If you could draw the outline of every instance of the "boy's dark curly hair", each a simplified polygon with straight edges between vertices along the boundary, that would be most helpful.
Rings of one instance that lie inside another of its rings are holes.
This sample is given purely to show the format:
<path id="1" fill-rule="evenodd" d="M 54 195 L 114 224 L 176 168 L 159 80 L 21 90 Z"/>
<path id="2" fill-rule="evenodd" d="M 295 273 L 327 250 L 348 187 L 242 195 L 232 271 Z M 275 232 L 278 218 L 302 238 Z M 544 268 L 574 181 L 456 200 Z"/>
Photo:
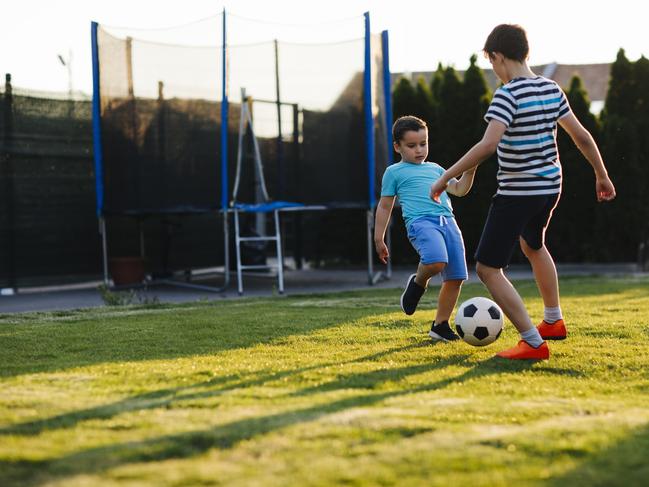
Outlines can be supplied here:
<path id="1" fill-rule="evenodd" d="M 422 129 L 427 129 L 426 122 L 419 118 L 411 115 L 399 117 L 394 123 L 392 129 L 393 140 L 395 144 L 396 143 L 403 139 L 405 132 L 409 131 L 413 131 L 417 132 Z"/>

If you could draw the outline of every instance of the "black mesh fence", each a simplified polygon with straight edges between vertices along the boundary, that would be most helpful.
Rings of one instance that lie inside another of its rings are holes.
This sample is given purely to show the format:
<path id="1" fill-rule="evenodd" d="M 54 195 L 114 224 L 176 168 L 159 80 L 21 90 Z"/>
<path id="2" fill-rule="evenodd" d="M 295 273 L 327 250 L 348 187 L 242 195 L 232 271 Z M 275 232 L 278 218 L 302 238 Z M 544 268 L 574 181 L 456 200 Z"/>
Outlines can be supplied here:
<path id="1" fill-rule="evenodd" d="M 91 102 L 87 100 L 56 99 L 13 93 L 9 84 L 0 94 L 0 234 L 0 288 L 11 288 L 99 279 L 102 273 L 101 243 L 96 212 L 91 113 Z M 140 229 L 143 233 L 147 271 L 162 274 L 175 270 L 221 265 L 223 261 L 222 222 L 215 213 L 174 215 L 139 212 L 130 216 L 112 218 L 109 224 L 109 243 L 112 257 L 140 255 Z M 204 135 L 198 127 L 193 133 L 193 140 L 203 140 L 204 158 L 214 158 L 215 144 L 213 137 Z M 159 201 L 165 201 L 165 185 L 152 195 Z M 170 194 L 174 194 L 174 182 L 176 175 L 167 175 Z M 128 192 L 129 180 L 117 187 Z M 173 113 L 173 102 L 168 112 Z M 156 146 L 155 140 L 147 144 Z"/>
<path id="2" fill-rule="evenodd" d="M 0 114 L 2 141 L 0 152 L 0 209 L 0 287 L 13 287 L 65 280 L 69 278 L 98 274 L 100 270 L 100 250 L 95 205 L 90 113 L 90 102 L 41 98 L 13 93 L 8 82 L 1 95 Z"/>

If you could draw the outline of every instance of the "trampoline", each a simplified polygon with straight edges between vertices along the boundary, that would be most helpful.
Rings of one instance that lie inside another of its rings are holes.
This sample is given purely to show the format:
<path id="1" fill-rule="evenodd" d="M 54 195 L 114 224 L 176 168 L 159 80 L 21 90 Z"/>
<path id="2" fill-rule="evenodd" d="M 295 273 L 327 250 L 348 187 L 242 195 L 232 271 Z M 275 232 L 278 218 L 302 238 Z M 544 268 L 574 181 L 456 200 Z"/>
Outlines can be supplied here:
<path id="1" fill-rule="evenodd" d="M 185 45 L 178 43 L 188 28 L 168 33 L 173 42 L 147 37 L 92 23 L 93 85 L 93 130 L 97 208 L 102 244 L 104 282 L 109 283 L 108 263 L 126 232 L 107 232 L 120 219 L 134 219 L 141 230 L 144 221 L 168 218 L 188 219 L 207 215 L 195 243 L 186 267 L 224 267 L 223 286 L 207 287 L 190 282 L 177 283 L 219 291 L 230 285 L 230 219 L 234 220 L 238 289 L 242 293 L 242 274 L 257 265 L 242 263 L 239 247 L 242 242 L 274 242 L 279 292 L 284 292 L 282 234 L 279 214 L 346 209 L 365 212 L 368 282 L 375 283 L 383 274 L 374 272 L 372 234 L 373 213 L 378 195 L 376 180 L 391 161 L 391 101 L 387 30 L 378 35 L 371 34 L 369 12 L 354 20 L 357 38 L 302 43 L 272 39 L 245 43 L 236 32 L 254 32 L 254 21 L 224 13 L 206 22 L 212 45 Z M 260 230 L 266 226 L 266 216 L 272 216 L 274 232 L 243 235 L 240 219 L 251 216 Z M 139 245 L 139 255 L 146 257 L 145 243 L 156 246 L 155 240 L 140 233 L 130 238 Z M 252 170 L 245 169 L 244 136 L 254 147 Z M 241 130 L 244 125 L 251 127 L 253 118 L 255 130 L 246 136 Z"/>

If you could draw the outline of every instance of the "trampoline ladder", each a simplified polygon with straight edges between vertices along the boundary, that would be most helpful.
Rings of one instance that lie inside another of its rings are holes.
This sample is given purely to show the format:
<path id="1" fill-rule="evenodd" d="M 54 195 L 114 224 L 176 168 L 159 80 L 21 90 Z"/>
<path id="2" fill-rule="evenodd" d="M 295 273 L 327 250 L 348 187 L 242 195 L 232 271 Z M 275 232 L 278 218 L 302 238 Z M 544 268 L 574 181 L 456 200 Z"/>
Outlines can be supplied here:
<path id="1" fill-rule="evenodd" d="M 237 274 L 238 294 L 242 296 L 243 292 L 242 271 L 246 270 L 263 269 L 277 269 L 278 287 L 279 294 L 284 294 L 283 260 L 280 227 L 279 222 L 279 211 L 274 209 L 273 213 L 275 228 L 275 235 L 270 235 L 247 237 L 240 236 L 239 210 L 234 209 L 235 233 L 236 254 L 237 266 Z M 274 241 L 276 245 L 277 265 L 243 265 L 241 257 L 241 243 L 248 241 Z"/>

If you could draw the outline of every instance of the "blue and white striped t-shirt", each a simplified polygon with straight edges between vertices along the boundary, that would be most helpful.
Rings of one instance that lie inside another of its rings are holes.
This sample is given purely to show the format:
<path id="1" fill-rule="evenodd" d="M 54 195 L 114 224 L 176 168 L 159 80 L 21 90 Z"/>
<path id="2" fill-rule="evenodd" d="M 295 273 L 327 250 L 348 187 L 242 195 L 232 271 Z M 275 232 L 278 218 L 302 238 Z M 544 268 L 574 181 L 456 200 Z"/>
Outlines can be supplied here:
<path id="1" fill-rule="evenodd" d="M 561 168 L 556 141 L 557 121 L 571 111 L 565 95 L 561 89 L 554 81 L 539 76 L 534 78 L 515 78 L 496 90 L 493 99 L 485 116 L 485 121 L 497 120 L 503 123 L 507 128 L 497 147 L 499 169 L 497 174 L 498 186 L 497 194 L 518 196 L 554 194 L 561 192 Z"/>

